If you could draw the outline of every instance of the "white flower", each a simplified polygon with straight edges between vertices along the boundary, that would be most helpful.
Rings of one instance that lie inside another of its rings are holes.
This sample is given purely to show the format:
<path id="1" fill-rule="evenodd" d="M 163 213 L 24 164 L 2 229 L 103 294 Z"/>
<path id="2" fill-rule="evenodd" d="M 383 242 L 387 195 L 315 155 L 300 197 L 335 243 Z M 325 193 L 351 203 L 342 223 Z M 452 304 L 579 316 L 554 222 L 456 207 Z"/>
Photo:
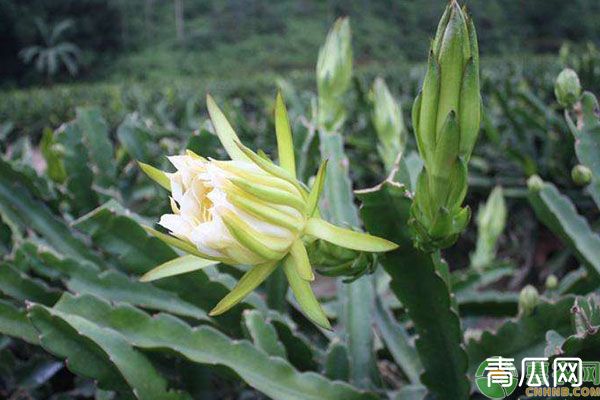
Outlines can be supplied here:
<path id="1" fill-rule="evenodd" d="M 173 173 L 166 173 L 141 162 L 140 167 L 155 181 L 170 191 L 172 214 L 164 214 L 158 223 L 170 231 L 172 237 L 146 226 L 147 231 L 167 243 L 189 254 L 167 262 L 147 273 L 140 279 L 149 281 L 205 268 L 213 260 L 232 265 L 244 264 L 251 266 L 231 292 L 218 303 L 208 315 L 215 316 L 221 314 L 237 304 L 281 265 L 299 304 L 309 318 L 322 327 L 331 328 L 327 318 L 311 290 L 310 283 L 314 278 L 304 240 L 321 239 L 336 245 L 359 251 L 380 252 L 394 250 L 397 245 L 384 239 L 334 226 L 319 218 L 318 201 L 324 183 L 326 162 L 322 163 L 310 191 L 296 179 L 293 144 L 287 113 L 281 97 L 276 100 L 276 127 L 280 160 L 280 166 L 244 147 L 223 114 L 209 95 L 207 105 L 217 134 L 232 160 L 224 161 L 206 159 L 188 151 L 187 155 L 168 157 L 177 170 Z"/>
<path id="2" fill-rule="evenodd" d="M 269 175 L 251 162 L 241 161 L 223 161 L 207 160 L 196 155 L 170 156 L 170 161 L 178 171 L 168 175 L 172 193 L 172 214 L 166 214 L 162 216 L 159 223 L 178 238 L 193 243 L 201 254 L 232 264 L 242 264 L 255 265 L 282 258 L 305 225 L 305 217 L 301 211 L 290 206 L 282 204 L 271 203 L 244 189 L 246 185 L 240 184 L 240 180 L 251 184 L 255 188 L 267 182 L 282 189 L 289 191 L 290 196 L 296 196 L 300 205 L 304 201 L 301 194 L 294 186 L 279 178 Z M 228 219 L 240 221 L 259 233 L 264 246 L 270 251 L 256 252 L 251 250 L 232 234 L 227 223 Z M 262 218 L 257 206 L 274 215 L 279 214 L 291 222 L 286 227 Z"/>

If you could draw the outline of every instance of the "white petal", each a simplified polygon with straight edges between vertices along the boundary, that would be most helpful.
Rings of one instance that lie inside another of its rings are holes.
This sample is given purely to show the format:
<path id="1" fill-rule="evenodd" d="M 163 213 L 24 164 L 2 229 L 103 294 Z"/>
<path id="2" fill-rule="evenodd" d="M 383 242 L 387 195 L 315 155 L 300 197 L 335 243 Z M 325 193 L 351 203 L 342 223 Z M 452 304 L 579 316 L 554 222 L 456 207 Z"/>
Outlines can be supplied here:
<path id="1" fill-rule="evenodd" d="M 171 214 L 166 214 L 160 217 L 159 224 L 167 229 L 174 235 L 180 238 L 185 240 L 189 240 L 189 235 L 191 234 L 193 227 L 186 219 L 179 215 Z"/>
<path id="2" fill-rule="evenodd" d="M 184 189 L 180 173 L 174 173 L 172 174 L 168 174 L 170 181 L 172 196 L 177 202 L 181 202 L 181 201 L 183 197 L 183 193 Z"/>

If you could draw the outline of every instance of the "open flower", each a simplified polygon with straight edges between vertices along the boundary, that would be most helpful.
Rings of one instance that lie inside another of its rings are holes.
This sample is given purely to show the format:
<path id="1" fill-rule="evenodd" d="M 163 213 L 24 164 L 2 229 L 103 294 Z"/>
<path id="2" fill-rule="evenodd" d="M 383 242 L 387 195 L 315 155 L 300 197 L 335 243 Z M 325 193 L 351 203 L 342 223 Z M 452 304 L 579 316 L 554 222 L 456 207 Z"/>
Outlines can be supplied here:
<path id="1" fill-rule="evenodd" d="M 173 173 L 166 173 L 140 162 L 141 167 L 149 176 L 171 192 L 172 213 L 163 215 L 158 223 L 172 234 L 167 235 L 150 228 L 146 229 L 165 242 L 190 254 L 168 262 L 147 273 L 141 280 L 148 281 L 195 270 L 217 262 L 233 265 L 246 265 L 249 269 L 229 294 L 216 305 L 209 315 L 218 315 L 233 307 L 261 283 L 281 264 L 298 302 L 309 318 L 321 326 L 329 328 L 329 323 L 310 287 L 310 281 L 315 279 L 304 242 L 317 238 L 353 250 L 371 252 L 389 251 L 397 247 L 394 243 L 366 234 L 337 227 L 321 219 L 318 210 L 318 201 L 325 177 L 326 162 L 322 163 L 310 191 L 295 178 L 295 164 L 290 125 L 282 98 L 279 94 L 276 101 L 276 128 L 280 166 L 242 145 L 226 118 L 210 96 L 207 97 L 208 110 L 216 132 L 232 160 L 226 161 L 207 159 L 188 151 L 186 155 L 168 157 L 177 170 Z"/>

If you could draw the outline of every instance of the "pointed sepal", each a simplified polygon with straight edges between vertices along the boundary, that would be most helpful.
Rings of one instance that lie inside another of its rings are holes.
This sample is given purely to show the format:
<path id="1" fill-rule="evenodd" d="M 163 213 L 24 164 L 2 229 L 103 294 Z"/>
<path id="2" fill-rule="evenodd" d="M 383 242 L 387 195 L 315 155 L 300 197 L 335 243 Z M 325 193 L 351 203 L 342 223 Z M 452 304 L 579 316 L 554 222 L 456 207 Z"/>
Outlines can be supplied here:
<path id="1" fill-rule="evenodd" d="M 209 313 L 210 316 L 217 316 L 229 310 L 240 302 L 251 292 L 256 288 L 274 271 L 278 264 L 277 262 L 267 262 L 267 263 L 256 265 L 243 275 L 236 285 Z"/>

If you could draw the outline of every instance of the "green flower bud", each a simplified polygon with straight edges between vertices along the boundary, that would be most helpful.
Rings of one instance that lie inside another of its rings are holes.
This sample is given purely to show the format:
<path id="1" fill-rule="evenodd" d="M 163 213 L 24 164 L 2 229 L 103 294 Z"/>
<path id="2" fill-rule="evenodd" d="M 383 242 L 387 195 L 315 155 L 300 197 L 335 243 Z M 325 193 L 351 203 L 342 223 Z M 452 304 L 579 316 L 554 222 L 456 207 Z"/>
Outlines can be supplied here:
<path id="1" fill-rule="evenodd" d="M 527 183 L 528 189 L 532 191 L 538 191 L 542 189 L 544 185 L 544 183 L 542 179 L 537 175 L 533 175 L 528 179 Z"/>
<path id="2" fill-rule="evenodd" d="M 350 25 L 348 18 L 339 18 L 328 34 L 325 43 L 319 52 L 316 70 L 317 84 L 319 100 L 319 124 L 328 131 L 337 130 L 343 123 L 346 116 L 342 101 L 344 95 L 350 86 L 352 75 L 352 54 Z"/>
<path id="3" fill-rule="evenodd" d="M 506 226 L 507 210 L 504 198 L 502 188 L 498 186 L 491 193 L 485 205 L 481 206 L 477 215 L 478 235 L 476 249 L 472 259 L 472 265 L 476 268 L 481 269 L 490 264 L 493 260 L 495 256 L 496 246 L 498 239 Z"/>
<path id="4" fill-rule="evenodd" d="M 358 252 L 333 245 L 323 240 L 316 240 L 306 245 L 311 265 L 322 275 L 333 277 L 345 277 L 344 282 L 351 282 L 357 279 L 366 273 L 371 273 L 374 271 L 376 264 L 373 257 L 367 253 L 362 252 Z"/>
<path id="5" fill-rule="evenodd" d="M 422 89 L 413 106 L 412 118 L 419 152 L 425 165 L 418 184 L 413 211 L 413 222 L 419 246 L 432 249 L 451 245 L 468 222 L 470 213 L 467 209 L 461 208 L 467 189 L 467 164 L 478 136 L 481 116 L 478 43 L 473 22 L 455 0 L 451 0 L 441 19 L 430 52 L 427 71 Z"/>
<path id="6" fill-rule="evenodd" d="M 558 278 L 554 275 L 552 274 L 547 277 L 545 282 L 545 286 L 547 290 L 555 290 L 558 286 Z"/>
<path id="7" fill-rule="evenodd" d="M 572 169 L 571 174 L 572 179 L 577 185 L 582 186 L 586 186 L 591 182 L 592 178 L 592 172 L 589 168 L 585 166 L 580 164 L 581 165 L 577 165 Z"/>
<path id="8" fill-rule="evenodd" d="M 539 293 L 537 289 L 531 285 L 528 285 L 522 289 L 519 295 L 519 300 L 518 305 L 519 313 L 524 316 L 529 315 L 533 312 L 535 308 L 540 302 L 540 298 Z"/>
<path id="9" fill-rule="evenodd" d="M 581 98 L 581 86 L 578 75 L 572 69 L 566 68 L 558 76 L 555 83 L 555 95 L 560 105 L 566 108 L 570 108 Z"/>
<path id="10" fill-rule="evenodd" d="M 400 105 L 394 98 L 390 92 L 385 82 L 382 78 L 377 78 L 374 83 L 370 93 L 370 97 L 372 104 L 371 119 L 379 140 L 378 151 L 385 164 L 387 171 L 391 170 L 396 160 L 404 150 L 406 139 L 406 133 Z"/>

